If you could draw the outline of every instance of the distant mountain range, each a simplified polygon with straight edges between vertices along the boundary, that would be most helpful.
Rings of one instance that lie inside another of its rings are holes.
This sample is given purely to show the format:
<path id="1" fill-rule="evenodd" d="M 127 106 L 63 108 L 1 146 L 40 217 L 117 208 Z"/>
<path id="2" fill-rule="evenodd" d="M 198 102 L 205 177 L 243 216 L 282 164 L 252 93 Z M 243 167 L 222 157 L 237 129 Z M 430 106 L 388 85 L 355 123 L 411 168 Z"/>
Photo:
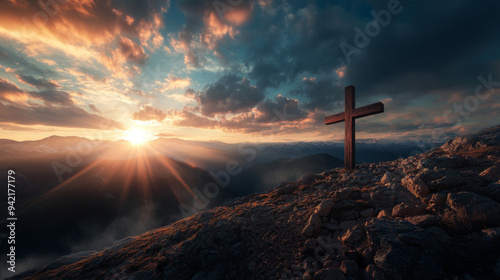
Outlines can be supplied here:
<path id="1" fill-rule="evenodd" d="M 143 234 L 122 239 L 106 249 L 93 251 L 89 250 L 62 257 L 49 264 L 16 276 L 10 279 L 455 279 L 500 279 L 500 141 L 500 125 L 469 137 L 457 137 L 428 152 L 402 159 L 369 164 L 360 164 L 355 170 L 331 169 L 321 174 L 303 176 L 300 180 L 283 184 L 270 190 L 229 201 L 222 207 L 216 207 Z M 233 184 L 261 184 L 263 189 L 279 180 L 286 180 L 307 169 L 317 171 L 328 165 L 338 165 L 342 162 L 328 154 L 319 154 L 297 159 L 281 159 L 266 163 L 257 163 L 243 170 L 234 179 Z M 171 161 L 180 166 L 174 170 L 192 171 L 187 166 Z M 127 182 L 117 177 L 116 185 Z M 261 191 L 259 185 L 251 191 Z M 40 215 L 44 220 L 52 217 Z"/>
<path id="2" fill-rule="evenodd" d="M 109 141 L 93 140 L 77 137 L 63 137 L 53 136 L 37 141 L 16 141 L 0 139 L 0 175 L 11 169 L 16 171 L 17 204 L 19 221 L 17 231 L 20 245 L 18 252 L 24 259 L 48 255 L 59 255 L 82 249 L 98 249 L 126 236 L 137 234 L 182 218 L 181 206 L 197 211 L 221 205 L 226 201 L 246 195 L 265 191 L 275 187 L 286 181 L 293 181 L 308 173 L 316 174 L 342 165 L 343 144 L 321 142 L 228 144 L 220 142 L 189 141 L 178 139 L 159 138 L 143 146 L 133 146 L 127 141 Z M 418 147 L 410 143 L 362 143 L 358 143 L 358 161 L 380 161 L 406 156 Z M 217 195 L 206 195 L 206 186 L 216 184 L 213 177 L 227 170 L 229 164 L 235 165 L 239 171 L 237 175 L 231 175 L 229 186 L 219 189 Z M 0 176 L 0 184 L 6 184 L 4 176 Z"/>

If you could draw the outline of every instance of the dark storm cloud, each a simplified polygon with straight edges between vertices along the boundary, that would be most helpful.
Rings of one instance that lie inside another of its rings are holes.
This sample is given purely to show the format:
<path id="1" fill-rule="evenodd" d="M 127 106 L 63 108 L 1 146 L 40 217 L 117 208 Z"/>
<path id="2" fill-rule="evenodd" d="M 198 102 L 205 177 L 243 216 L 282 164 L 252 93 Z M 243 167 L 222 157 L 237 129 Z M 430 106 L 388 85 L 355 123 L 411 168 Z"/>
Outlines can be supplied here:
<path id="1" fill-rule="evenodd" d="M 259 123 L 287 122 L 301 120 L 305 119 L 309 115 L 306 111 L 302 109 L 297 99 L 289 98 L 280 95 L 272 99 L 266 99 L 265 101 L 258 104 L 255 109 L 255 114 L 254 122 Z"/>
<path id="2" fill-rule="evenodd" d="M 271 130 L 276 130 L 280 132 L 289 131 L 294 128 L 303 128 L 303 123 L 309 116 L 308 112 L 300 108 L 298 100 L 279 95 L 273 99 L 266 99 L 243 111 L 238 114 L 219 114 L 216 118 L 198 114 L 191 108 L 186 107 L 179 111 L 173 110 L 169 111 L 169 115 L 174 121 L 174 125 L 204 128 L 220 129 L 228 131 L 236 131 L 250 133 Z"/>
<path id="3" fill-rule="evenodd" d="M 311 75 L 316 75 L 328 73 L 335 73 L 336 68 L 342 67 L 341 52 L 337 45 L 341 40 L 351 34 L 352 26 L 362 22 L 356 15 L 350 14 L 341 7 L 328 3 L 321 7 L 315 6 L 300 1 L 288 4 L 294 8 L 285 9 L 278 5 L 276 15 L 269 15 L 262 12 L 251 28 L 259 30 L 259 32 L 252 32 L 250 28 L 240 30 L 245 45 L 249 47 L 249 56 L 246 62 L 253 67 L 249 77 L 256 79 L 256 83 L 262 87 L 277 87 L 286 82 L 291 82 L 297 79 L 301 79 L 304 74 Z M 294 9 L 293 13 L 288 9 Z"/>
<path id="4" fill-rule="evenodd" d="M 310 110 L 319 109 L 326 111 L 330 111 L 334 109 L 338 109 L 342 104 L 344 96 L 343 94 L 338 94 L 344 91 L 344 88 L 340 86 L 331 79 L 325 78 L 309 78 L 305 77 L 296 88 L 291 91 L 290 93 L 295 96 L 303 96 L 309 101 L 304 105 Z"/>
<path id="5" fill-rule="evenodd" d="M 189 89 L 186 91 L 186 95 L 194 98 L 198 104 L 202 115 L 211 117 L 218 114 L 238 113 L 247 111 L 255 106 L 260 101 L 264 98 L 264 93 L 256 87 L 250 84 L 248 79 L 232 75 L 225 75 L 215 82 L 211 84 L 206 85 L 204 89 L 199 92 Z"/>
<path id="6" fill-rule="evenodd" d="M 500 37 L 496 35 L 500 29 L 500 21 L 496 15 L 500 5 L 499 1 L 485 1 L 480 4 L 469 1 L 455 1 L 446 3 L 430 2 L 401 2 L 403 9 L 400 14 L 394 16 L 388 27 L 382 29 L 377 37 L 372 38 L 368 46 L 362 49 L 360 55 L 352 55 L 352 63 L 347 67 L 346 78 L 353 83 L 363 86 L 367 92 L 385 93 L 394 94 L 417 91 L 424 93 L 455 90 L 472 89 L 476 83 L 476 77 L 481 74 L 486 75 L 490 73 L 499 74 L 498 63 L 500 55 L 497 51 L 500 46 Z"/>
<path id="7" fill-rule="evenodd" d="M 163 121 L 166 117 L 166 113 L 159 109 L 147 105 L 139 111 L 135 112 L 131 115 L 131 119 L 135 120 L 144 121 L 149 121 L 154 120 L 159 122 Z"/>

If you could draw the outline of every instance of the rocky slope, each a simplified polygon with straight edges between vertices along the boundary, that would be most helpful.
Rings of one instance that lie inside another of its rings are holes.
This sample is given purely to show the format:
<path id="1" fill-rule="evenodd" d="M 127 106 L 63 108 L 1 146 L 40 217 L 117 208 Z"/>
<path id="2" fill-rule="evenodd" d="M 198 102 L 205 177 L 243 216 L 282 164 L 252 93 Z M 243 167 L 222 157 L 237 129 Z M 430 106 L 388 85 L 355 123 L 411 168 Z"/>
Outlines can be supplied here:
<path id="1" fill-rule="evenodd" d="M 296 182 L 285 184 L 265 193 L 245 197 L 145 234 L 125 239 L 102 251 L 85 252 L 65 257 L 38 270 L 19 275 L 16 279 L 270 279 L 500 279 L 500 144 L 498 138 L 484 133 L 479 138 L 456 138 L 429 152 L 405 159 L 374 164 L 361 164 L 354 172 L 347 172 L 339 168 L 317 175 L 309 175 Z"/>

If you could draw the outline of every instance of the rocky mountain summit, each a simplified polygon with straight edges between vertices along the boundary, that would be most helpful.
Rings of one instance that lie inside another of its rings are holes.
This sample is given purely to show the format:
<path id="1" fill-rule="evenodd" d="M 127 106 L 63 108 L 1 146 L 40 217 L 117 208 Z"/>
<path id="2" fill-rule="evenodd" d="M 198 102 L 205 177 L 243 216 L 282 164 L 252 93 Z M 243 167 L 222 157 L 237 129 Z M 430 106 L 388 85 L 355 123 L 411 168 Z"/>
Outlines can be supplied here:
<path id="1" fill-rule="evenodd" d="M 270 191 L 245 197 L 138 236 L 127 238 L 102 251 L 83 252 L 64 257 L 40 269 L 17 275 L 15 279 L 264 279 L 490 279 L 500 279 L 500 142 L 493 129 L 473 137 L 454 138 L 442 146 L 422 154 L 389 162 L 359 165 L 356 170 L 349 172 L 339 168 L 316 175 L 306 175 L 296 182 L 284 183 Z"/>

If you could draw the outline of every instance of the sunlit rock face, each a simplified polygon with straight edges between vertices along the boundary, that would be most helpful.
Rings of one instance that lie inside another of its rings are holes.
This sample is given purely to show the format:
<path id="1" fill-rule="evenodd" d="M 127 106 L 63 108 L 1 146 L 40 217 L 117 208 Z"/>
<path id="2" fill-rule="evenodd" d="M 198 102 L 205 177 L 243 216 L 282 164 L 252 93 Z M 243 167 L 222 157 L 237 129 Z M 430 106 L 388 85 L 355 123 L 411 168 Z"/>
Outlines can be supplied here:
<path id="1" fill-rule="evenodd" d="M 498 174 L 500 163 L 500 144 L 494 130 L 489 134 L 451 140 L 443 146 L 409 158 L 388 162 L 359 165 L 354 171 L 348 172 L 338 168 L 316 175 L 308 175 L 295 182 L 285 184 L 266 192 L 227 202 L 225 206 L 212 209 L 142 235 L 125 239 L 102 251 L 88 252 L 64 257 L 48 266 L 18 276 L 14 279 L 267 279 L 498 279 L 500 274 L 500 185 Z"/>

